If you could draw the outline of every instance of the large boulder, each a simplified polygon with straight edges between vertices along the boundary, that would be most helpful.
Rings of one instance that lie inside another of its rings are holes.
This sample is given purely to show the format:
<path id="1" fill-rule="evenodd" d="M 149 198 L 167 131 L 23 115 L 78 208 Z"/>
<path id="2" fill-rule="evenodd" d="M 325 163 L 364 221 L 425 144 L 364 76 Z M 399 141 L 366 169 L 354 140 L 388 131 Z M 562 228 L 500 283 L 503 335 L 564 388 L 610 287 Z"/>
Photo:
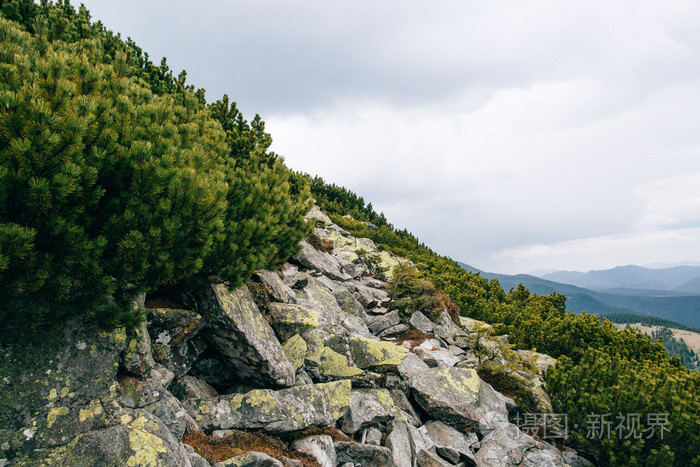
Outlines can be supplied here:
<path id="1" fill-rule="evenodd" d="M 487 435 L 481 442 L 481 446 L 474 456 L 478 465 L 520 466 L 537 467 L 564 467 L 566 464 L 561 454 L 556 448 L 538 441 L 519 430 L 517 426 L 510 424 L 503 424 Z"/>
<path id="2" fill-rule="evenodd" d="M 414 375 L 410 377 L 409 382 L 414 398 L 421 407 L 434 419 L 442 421 L 462 431 L 470 431 L 479 430 L 483 433 L 493 429 L 502 424 L 507 422 L 507 410 L 504 398 L 489 385 L 482 381 L 474 370 L 446 367 L 439 367 L 430 369 Z"/>
<path id="3" fill-rule="evenodd" d="M 261 284 L 265 287 L 271 301 L 283 303 L 296 303 L 296 295 L 292 289 L 286 284 L 285 284 L 280 275 L 275 272 L 267 270 L 258 270 L 256 274 L 255 278 L 259 280 Z"/>
<path id="4" fill-rule="evenodd" d="M 356 389 L 352 391 L 351 395 L 349 408 L 341 420 L 340 427 L 344 432 L 350 435 L 354 434 L 364 427 L 371 425 L 375 425 L 401 416 L 400 412 L 394 403 L 389 391 L 385 389 Z"/>
<path id="5" fill-rule="evenodd" d="M 300 386 L 276 391 L 264 389 L 254 390 L 244 394 L 231 394 L 209 399 L 190 399 L 185 402 L 186 409 L 204 430 L 237 429 L 263 430 L 270 433 L 285 433 L 302 430 L 309 427 L 333 425 L 338 419 L 344 415 L 350 403 L 350 381 L 344 380 L 335 382 Z"/>
<path id="6" fill-rule="evenodd" d="M 318 312 L 311 308 L 295 304 L 273 303 L 269 303 L 268 307 L 272 316 L 273 326 L 282 340 L 286 340 L 297 334 L 301 334 L 314 329 L 319 326 L 319 316 Z"/>
<path id="7" fill-rule="evenodd" d="M 471 448 L 479 442 L 476 433 L 465 434 L 439 421 L 431 420 L 419 429 L 420 432 L 429 438 L 434 444 L 437 453 L 442 457 L 449 460 L 455 465 L 462 459 L 468 460 L 472 466 L 476 462 Z"/>
<path id="8" fill-rule="evenodd" d="M 211 285 L 208 296 L 200 302 L 200 307 L 207 318 L 210 330 L 209 337 L 221 355 L 225 356 L 231 366 L 236 369 L 239 378 L 248 380 L 263 386 L 269 385 L 286 387 L 293 386 L 295 382 L 295 372 L 292 364 L 287 357 L 273 330 L 261 314 L 247 288 L 242 287 L 231 292 L 224 284 Z"/>
<path id="9" fill-rule="evenodd" d="M 293 260 L 305 267 L 316 271 L 335 280 L 347 281 L 353 278 L 343 271 L 342 267 L 336 258 L 328 253 L 317 250 L 306 241 L 301 242 L 302 247 L 301 251 L 293 257 Z"/>
<path id="10" fill-rule="evenodd" d="M 335 447 L 338 465 L 345 463 L 351 463 L 356 466 L 369 467 L 388 467 L 392 466 L 392 460 L 391 451 L 386 447 L 350 442 L 336 441 Z"/>
<path id="11" fill-rule="evenodd" d="M 374 340 L 357 336 L 349 337 L 350 349 L 353 359 L 358 366 L 363 369 L 369 369 L 380 372 L 393 371 L 401 364 L 408 354 L 408 350 L 389 342 Z"/>

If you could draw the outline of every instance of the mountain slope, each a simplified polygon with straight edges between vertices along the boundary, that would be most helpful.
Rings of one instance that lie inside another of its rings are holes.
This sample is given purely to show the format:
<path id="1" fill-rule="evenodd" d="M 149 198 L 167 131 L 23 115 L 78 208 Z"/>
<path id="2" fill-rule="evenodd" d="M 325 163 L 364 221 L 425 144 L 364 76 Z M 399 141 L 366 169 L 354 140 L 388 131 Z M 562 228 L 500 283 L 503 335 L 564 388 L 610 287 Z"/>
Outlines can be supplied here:
<path id="1" fill-rule="evenodd" d="M 601 289 L 614 288 L 657 289 L 662 290 L 674 290 L 692 280 L 700 277 L 700 267 L 694 266 L 679 266 L 667 268 L 654 269 L 631 265 L 627 265 L 605 270 L 596 270 L 587 272 L 561 271 L 547 274 L 541 277 L 552 281 L 574 285 L 581 287 Z"/>

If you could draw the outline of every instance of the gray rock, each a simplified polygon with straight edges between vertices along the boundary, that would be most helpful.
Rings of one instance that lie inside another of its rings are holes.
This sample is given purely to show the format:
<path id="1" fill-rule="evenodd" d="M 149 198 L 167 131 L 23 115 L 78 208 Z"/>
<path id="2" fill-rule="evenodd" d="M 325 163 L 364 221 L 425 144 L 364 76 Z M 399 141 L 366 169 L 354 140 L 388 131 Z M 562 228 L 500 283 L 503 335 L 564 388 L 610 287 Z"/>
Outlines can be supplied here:
<path id="1" fill-rule="evenodd" d="M 201 315 L 191 310 L 163 308 L 152 308 L 147 310 L 148 330 L 151 337 L 151 347 L 154 360 L 167 368 L 178 377 L 182 376 L 188 373 L 197 359 L 207 346 L 207 342 L 199 332 L 204 328 L 205 323 Z"/>
<path id="2" fill-rule="evenodd" d="M 293 257 L 294 261 L 305 267 L 316 271 L 335 280 L 345 281 L 352 280 L 351 276 L 343 271 L 341 266 L 337 259 L 328 253 L 317 250 L 306 241 L 301 242 L 302 249 L 298 254 Z"/>
<path id="3" fill-rule="evenodd" d="M 185 375 L 177 380 L 173 385 L 172 389 L 172 393 L 181 400 L 185 400 L 191 398 L 203 398 L 201 399 L 212 398 L 218 396 L 217 391 L 206 382 L 198 378 L 189 375 Z"/>
<path id="4" fill-rule="evenodd" d="M 317 460 L 321 467 L 336 467 L 337 460 L 333 440 L 329 435 L 315 435 L 313 436 L 309 436 L 296 440 L 292 443 L 291 448 L 294 450 L 311 456 Z"/>
<path id="5" fill-rule="evenodd" d="M 574 450 L 570 449 L 566 449 L 562 452 L 562 456 L 566 464 L 567 464 L 571 467 L 595 467 L 592 463 L 586 459 L 578 455 Z"/>
<path id="6" fill-rule="evenodd" d="M 456 338 L 459 337 L 466 337 L 467 335 L 461 328 L 454 323 L 447 312 L 443 311 L 440 315 L 434 328 L 434 334 L 444 340 L 447 345 L 457 343 Z"/>
<path id="7" fill-rule="evenodd" d="M 349 442 L 340 442 L 335 442 L 335 447 L 337 456 L 337 460 L 339 464 L 350 462 L 357 466 L 368 467 L 387 467 L 392 465 L 391 451 L 385 447 Z"/>
<path id="8" fill-rule="evenodd" d="M 353 279 L 358 278 L 369 272 L 367 266 L 363 264 L 354 263 L 343 258 L 338 257 L 338 261 L 343 271 L 352 277 Z"/>
<path id="9" fill-rule="evenodd" d="M 395 371 L 398 367 L 408 355 L 408 350 L 388 342 L 379 341 L 357 336 L 350 336 L 349 341 L 351 354 L 357 366 L 363 369 L 369 369 L 380 372 Z"/>
<path id="10" fill-rule="evenodd" d="M 416 411 L 404 392 L 397 389 L 393 389 L 389 391 L 395 404 L 405 415 L 410 423 L 415 426 L 419 426 L 422 424 L 420 415 Z"/>
<path id="11" fill-rule="evenodd" d="M 333 223 L 326 213 L 324 213 L 318 206 L 314 205 L 311 209 L 306 215 L 305 218 L 307 221 L 311 220 L 318 224 L 319 223 L 323 225 L 329 226 Z"/>
<path id="12" fill-rule="evenodd" d="M 390 297 L 386 291 L 360 284 L 356 284 L 355 289 L 355 296 L 365 308 L 372 309 Z"/>
<path id="13" fill-rule="evenodd" d="M 413 467 L 414 461 L 414 455 L 408 430 L 405 422 L 400 422 L 392 421 L 389 425 L 389 433 L 386 439 L 386 446 L 391 452 L 393 461 L 396 467 Z"/>
<path id="14" fill-rule="evenodd" d="M 401 324 L 397 324 L 399 325 L 392 326 L 382 331 L 378 335 L 378 337 L 383 338 L 389 338 L 399 336 L 405 332 L 409 329 L 407 325 Z"/>
<path id="15" fill-rule="evenodd" d="M 440 458 L 437 454 L 431 451 L 421 450 L 416 454 L 415 462 L 417 467 L 449 467 L 453 464 L 446 462 Z"/>
<path id="16" fill-rule="evenodd" d="M 367 320 L 367 324 L 369 329 L 372 333 L 376 335 L 388 328 L 399 324 L 400 320 L 398 310 L 395 310 L 389 313 L 381 315 L 368 316 Z"/>
<path id="17" fill-rule="evenodd" d="M 182 406 L 179 400 L 168 391 L 166 389 L 161 399 L 143 408 L 156 417 L 169 429 L 171 433 L 177 440 L 181 441 L 187 432 L 198 430 L 197 425 L 187 412 Z"/>
<path id="18" fill-rule="evenodd" d="M 346 289 L 341 291 L 332 292 L 338 304 L 342 310 L 345 314 L 359 317 L 364 318 L 366 315 L 365 311 L 363 307 L 357 299 Z"/>
<path id="19" fill-rule="evenodd" d="M 333 425 L 347 410 L 350 403 L 350 380 L 344 380 L 335 382 L 300 386 L 275 391 L 264 389 L 254 390 L 244 394 L 225 395 L 210 399 L 188 399 L 184 404 L 189 413 L 204 430 L 237 429 L 263 430 L 270 433 L 285 433 L 302 430 L 309 427 Z"/>
<path id="20" fill-rule="evenodd" d="M 285 456 L 280 456 L 279 459 L 282 463 L 284 467 L 304 467 L 304 466 L 303 462 L 297 459 L 292 459 Z"/>
<path id="21" fill-rule="evenodd" d="M 364 427 L 393 419 L 398 413 L 397 409 L 389 392 L 385 389 L 358 389 L 352 391 L 348 409 L 340 423 L 341 430 L 350 435 L 354 434 Z"/>
<path id="22" fill-rule="evenodd" d="M 475 453 L 476 465 L 529 466 L 530 467 L 543 466 L 551 467 L 555 466 L 561 467 L 565 465 L 563 458 L 556 448 L 537 441 L 528 435 L 519 430 L 517 426 L 511 424 L 507 424 L 498 427 L 481 440 L 481 448 Z"/>
<path id="23" fill-rule="evenodd" d="M 368 427 L 363 433 L 362 438 L 364 443 L 377 446 L 381 446 L 382 436 L 382 432 L 375 427 Z"/>
<path id="24" fill-rule="evenodd" d="M 474 459 L 472 451 L 472 447 L 478 443 L 478 436 L 474 433 L 465 434 L 439 421 L 431 420 L 418 430 L 430 439 L 434 444 L 438 453 L 446 459 L 450 460 L 453 464 L 457 464 L 461 457 L 470 459 L 474 464 Z"/>
<path id="25" fill-rule="evenodd" d="M 303 289 L 305 300 L 301 299 L 297 302 L 318 312 L 318 316 L 319 326 L 324 327 L 336 326 L 342 322 L 344 314 L 336 299 L 328 288 L 313 278 Z"/>
<path id="26" fill-rule="evenodd" d="M 282 463 L 278 460 L 273 458 L 266 454 L 254 451 L 250 451 L 245 453 L 225 460 L 214 465 L 214 467 L 284 467 Z"/>
<path id="27" fill-rule="evenodd" d="M 425 333 L 432 333 L 434 329 L 434 323 L 422 313 L 419 311 L 415 311 L 412 315 L 409 321 L 412 326 L 416 329 Z"/>
<path id="28" fill-rule="evenodd" d="M 303 367 L 307 351 L 307 345 L 303 338 L 297 334 L 286 340 L 283 344 L 283 348 L 288 358 L 297 372 Z M 297 386 L 299 382 L 297 376 Z"/>
<path id="29" fill-rule="evenodd" d="M 473 431 L 478 429 L 483 434 L 502 424 L 507 422 L 507 410 L 503 397 L 489 385 L 481 380 L 474 370 L 444 367 L 430 369 L 410 377 L 409 384 L 416 402 L 433 418 L 444 422 L 462 431 Z"/>
<path id="30" fill-rule="evenodd" d="M 218 350 L 237 371 L 239 378 L 246 378 L 264 385 L 269 384 L 286 387 L 294 385 L 295 372 L 292 364 L 287 357 L 273 330 L 259 311 L 246 287 L 242 287 L 232 292 L 224 284 L 212 285 L 206 299 L 201 302 L 200 308 L 205 311 L 211 330 L 209 337 Z"/>
<path id="31" fill-rule="evenodd" d="M 193 447 L 189 445 L 181 443 L 181 447 L 190 463 L 192 467 L 211 467 L 208 461 L 197 453 L 195 451 Z"/>
<path id="32" fill-rule="evenodd" d="M 271 301 L 282 303 L 296 303 L 296 295 L 292 289 L 286 284 L 284 282 L 280 276 L 275 272 L 267 270 L 260 270 L 256 272 L 256 276 L 267 289 L 272 300 Z"/>
<path id="33" fill-rule="evenodd" d="M 416 355 L 412 353 L 409 353 L 398 366 L 397 370 L 404 380 L 409 380 L 413 376 L 418 375 L 431 368 L 425 363 Z"/>
<path id="34" fill-rule="evenodd" d="M 460 358 L 455 356 L 447 350 L 441 349 L 434 350 L 421 348 L 421 346 L 413 348 L 413 352 L 417 355 L 430 367 L 436 367 L 445 366 L 450 367 L 454 366 L 462 360 Z"/>

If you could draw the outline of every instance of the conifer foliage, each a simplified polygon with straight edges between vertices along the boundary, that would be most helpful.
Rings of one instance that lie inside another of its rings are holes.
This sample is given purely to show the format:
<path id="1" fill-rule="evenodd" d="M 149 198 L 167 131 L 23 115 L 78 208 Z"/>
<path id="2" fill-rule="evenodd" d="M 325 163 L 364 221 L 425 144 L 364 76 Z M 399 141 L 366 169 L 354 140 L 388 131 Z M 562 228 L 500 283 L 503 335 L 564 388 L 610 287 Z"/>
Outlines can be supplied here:
<path id="1" fill-rule="evenodd" d="M 86 9 L 76 13 L 67 1 L 28 8 L 20 1 L 0 4 L 25 26 L 0 16 L 0 299 L 4 305 L 0 316 L 9 326 L 97 314 L 109 324 L 132 323 L 140 318 L 128 306 L 136 294 L 175 284 L 202 286 L 213 280 L 239 286 L 255 270 L 285 260 L 309 231 L 302 217 L 308 208 L 308 190 L 301 186 L 292 195 L 283 161 L 267 151 L 271 140 L 258 116 L 249 125 L 232 106 L 223 117 L 212 118 L 199 91 L 184 85 L 184 72 L 176 80 L 163 61 L 160 75 L 133 45 L 118 41 L 99 24 L 91 25 Z M 215 115 L 223 104 L 211 106 Z"/>

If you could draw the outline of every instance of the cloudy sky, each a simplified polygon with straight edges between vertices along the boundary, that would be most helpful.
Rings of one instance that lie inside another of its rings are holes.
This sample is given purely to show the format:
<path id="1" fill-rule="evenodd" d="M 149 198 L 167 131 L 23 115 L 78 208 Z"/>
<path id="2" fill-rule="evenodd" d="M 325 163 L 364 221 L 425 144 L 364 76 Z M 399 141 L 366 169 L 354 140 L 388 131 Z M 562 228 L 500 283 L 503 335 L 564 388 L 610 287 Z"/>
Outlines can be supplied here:
<path id="1" fill-rule="evenodd" d="M 393 0 L 377 1 L 189 0 L 83 0 L 96 19 L 140 44 L 157 61 L 164 55 L 174 70 L 187 69 L 189 82 L 206 89 L 210 101 L 228 93 L 248 118 L 259 112 L 274 139 L 273 149 L 294 169 L 314 174 L 359 193 L 396 226 L 410 230 L 436 251 L 488 271 L 510 273 L 563 269 L 586 271 L 628 264 L 700 262 L 700 2 L 694 1 L 437 1 Z"/>

